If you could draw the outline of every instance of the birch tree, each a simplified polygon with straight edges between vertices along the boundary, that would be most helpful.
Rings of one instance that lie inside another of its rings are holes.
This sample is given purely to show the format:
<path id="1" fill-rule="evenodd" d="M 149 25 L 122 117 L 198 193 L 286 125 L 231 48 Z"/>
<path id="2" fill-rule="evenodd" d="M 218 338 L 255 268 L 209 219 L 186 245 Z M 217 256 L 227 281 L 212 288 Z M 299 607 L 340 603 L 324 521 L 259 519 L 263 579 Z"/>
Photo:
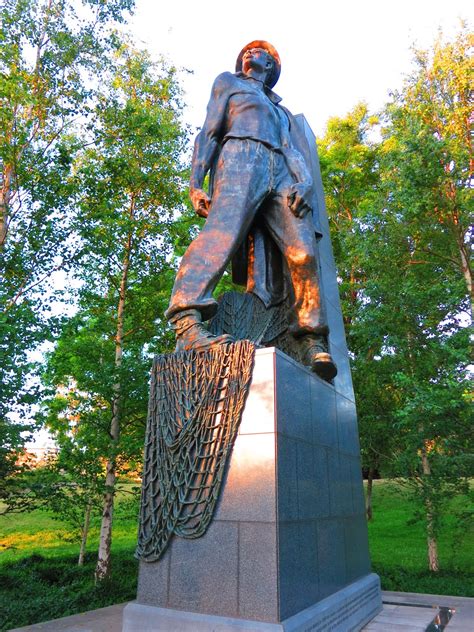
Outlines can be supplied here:
<path id="1" fill-rule="evenodd" d="M 172 340 L 162 315 L 168 302 L 174 271 L 171 263 L 174 240 L 182 237 L 176 227 L 179 214 L 184 208 L 184 179 L 181 157 L 185 147 L 186 131 L 180 119 L 181 103 L 175 69 L 161 63 L 154 65 L 146 53 L 135 51 L 125 45 L 118 52 L 115 70 L 104 84 L 91 128 L 92 144 L 78 159 L 76 175 L 82 186 L 76 229 L 81 241 L 83 256 L 75 274 L 81 284 L 78 294 L 79 312 L 67 323 L 49 366 L 54 367 L 56 384 L 72 378 L 95 412 L 97 440 L 100 444 L 105 464 L 105 481 L 96 580 L 103 580 L 110 571 L 114 501 L 118 473 L 128 461 L 140 458 L 143 445 L 148 395 L 148 374 L 151 363 L 151 353 L 158 343 L 165 350 Z"/>
<path id="2" fill-rule="evenodd" d="M 445 268 L 450 268 L 464 282 L 470 303 L 465 306 L 472 320 L 473 285 L 472 280 L 472 233 L 471 228 L 474 206 L 472 191 L 474 184 L 474 150 L 472 138 L 473 115 L 472 64 L 472 47 L 474 43 L 474 35 L 464 23 L 457 36 L 451 41 L 446 42 L 441 33 L 430 50 L 415 50 L 415 69 L 407 78 L 402 89 L 393 93 L 393 98 L 386 108 L 385 145 L 385 162 L 388 182 L 391 190 L 393 207 L 402 206 L 405 211 L 405 220 L 410 223 L 415 257 L 438 263 Z"/>
<path id="3" fill-rule="evenodd" d="M 416 516 L 426 527 L 428 568 L 435 572 L 441 567 L 436 543 L 445 518 L 448 501 L 453 495 L 469 493 L 468 478 L 472 473 L 472 434 L 469 428 L 468 384 L 470 303 L 469 218 L 472 214 L 472 147 L 469 137 L 469 119 L 472 110 L 469 77 L 471 36 L 464 26 L 452 43 L 438 39 L 430 51 L 416 51 L 414 70 L 380 115 L 381 139 L 371 143 L 363 134 L 364 119 L 352 112 L 346 119 L 332 122 L 322 143 L 321 162 L 328 201 L 328 209 L 334 231 L 335 251 L 359 411 L 362 453 L 366 466 L 379 466 L 406 485 L 416 503 Z M 364 157 L 373 155 L 373 162 L 368 164 Z"/>
<path id="4" fill-rule="evenodd" d="M 402 475 L 405 468 L 410 474 L 407 481 L 420 505 L 420 514 L 426 526 L 429 569 L 436 572 L 440 567 L 437 539 L 448 499 L 457 493 L 468 493 L 467 478 L 473 472 L 469 454 L 472 450 L 468 418 L 468 385 L 469 343 L 467 326 L 472 320 L 471 224 L 474 210 L 473 186 L 474 162 L 472 139 L 472 60 L 470 52 L 474 39 L 465 23 L 455 38 L 447 43 L 440 34 L 430 51 L 415 51 L 415 67 L 400 91 L 395 92 L 385 111 L 382 151 L 385 189 L 390 192 L 388 209 L 392 217 L 390 230 L 391 238 L 399 253 L 397 319 L 399 326 L 398 339 L 405 366 L 394 375 L 400 398 L 395 417 L 404 450 L 397 454 L 398 473 Z"/>
<path id="5" fill-rule="evenodd" d="M 79 125 L 90 113 L 92 93 L 115 42 L 112 29 L 123 21 L 134 0 L 112 0 L 107 2 L 94 0 L 3 0 L 0 9 L 0 356 L 0 435 L 5 435 L 12 449 L 21 447 L 23 427 L 12 422 L 13 416 L 25 416 L 29 406 L 38 400 L 37 384 L 30 378 L 37 368 L 28 353 L 53 336 L 57 323 L 52 316 L 51 303 L 59 297 L 52 282 L 55 271 L 69 269 L 76 253 L 70 237 L 75 189 L 70 176 L 74 154 L 80 141 L 75 136 Z"/>

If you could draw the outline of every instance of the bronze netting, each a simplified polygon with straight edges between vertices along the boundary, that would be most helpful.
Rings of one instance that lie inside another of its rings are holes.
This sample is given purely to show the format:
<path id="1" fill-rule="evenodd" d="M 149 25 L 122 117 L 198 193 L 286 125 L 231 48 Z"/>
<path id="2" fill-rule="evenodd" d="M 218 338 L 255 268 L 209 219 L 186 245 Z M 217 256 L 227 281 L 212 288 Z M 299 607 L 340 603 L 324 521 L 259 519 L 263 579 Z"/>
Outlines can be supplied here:
<path id="1" fill-rule="evenodd" d="M 256 345 L 265 347 L 274 346 L 301 363 L 301 350 L 295 339 L 288 331 L 289 322 L 288 315 L 290 311 L 289 298 L 278 305 L 266 308 L 263 302 L 255 295 L 251 293 L 240 293 L 233 290 L 222 295 L 219 299 L 218 311 L 210 322 L 209 329 L 213 334 L 229 334 L 238 339 L 247 339 L 253 341 Z"/>
<path id="2" fill-rule="evenodd" d="M 238 339 L 248 339 L 259 345 L 265 346 L 286 331 L 288 327 L 287 314 L 288 306 L 286 302 L 282 305 L 266 308 L 264 304 L 256 295 L 249 293 L 240 293 L 231 291 L 222 295 L 219 300 L 218 311 L 210 323 L 209 330 L 215 334 L 227 333 Z"/>
<path id="3" fill-rule="evenodd" d="M 196 538 L 204 534 L 213 516 L 226 466 L 240 422 L 252 375 L 255 345 L 246 339 L 234 343 L 218 346 L 207 351 L 193 351 L 157 356 L 153 364 L 145 449 L 139 533 L 136 557 L 149 562 L 158 560 L 165 550 L 173 534 L 186 538 Z"/>

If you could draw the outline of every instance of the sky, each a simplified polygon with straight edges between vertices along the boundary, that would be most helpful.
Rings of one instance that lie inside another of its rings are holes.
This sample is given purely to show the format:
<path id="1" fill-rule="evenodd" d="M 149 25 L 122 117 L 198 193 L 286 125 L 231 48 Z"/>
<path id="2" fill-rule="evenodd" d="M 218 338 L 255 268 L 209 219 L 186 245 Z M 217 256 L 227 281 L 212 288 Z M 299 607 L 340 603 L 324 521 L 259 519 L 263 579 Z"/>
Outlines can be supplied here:
<path id="1" fill-rule="evenodd" d="M 185 91 L 186 110 L 184 119 L 194 127 L 202 126 L 212 83 L 217 75 L 225 70 L 234 71 L 237 54 L 250 41 L 261 39 L 271 42 L 279 52 L 282 64 L 281 78 L 274 89 L 283 99 L 282 103 L 295 114 L 302 112 L 317 136 L 322 134 L 330 116 L 345 116 L 359 101 L 366 101 L 372 113 L 381 108 L 389 99 L 389 91 L 401 88 L 404 76 L 411 71 L 413 55 L 410 47 L 430 48 L 441 28 L 448 38 L 459 29 L 460 18 L 473 22 L 474 4 L 467 0 L 400 0 L 393 2 L 378 0 L 312 0 L 269 1 L 257 0 L 235 3 L 224 0 L 137 0 L 135 14 L 130 23 L 130 30 L 136 42 L 143 45 L 156 57 L 162 55 L 176 66 L 190 70 L 193 74 L 181 73 L 181 83 Z"/>

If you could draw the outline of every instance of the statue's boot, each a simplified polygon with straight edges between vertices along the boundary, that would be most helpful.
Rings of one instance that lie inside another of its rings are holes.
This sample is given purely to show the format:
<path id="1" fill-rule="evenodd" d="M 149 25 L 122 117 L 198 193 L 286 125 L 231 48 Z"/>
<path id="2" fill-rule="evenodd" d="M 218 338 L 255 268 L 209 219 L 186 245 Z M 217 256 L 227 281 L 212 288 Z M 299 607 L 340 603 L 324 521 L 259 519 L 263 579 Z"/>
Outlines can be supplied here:
<path id="1" fill-rule="evenodd" d="M 331 356 L 328 352 L 325 337 L 311 334 L 302 337 L 300 340 L 303 364 L 310 367 L 312 371 L 318 375 L 323 379 L 327 381 L 332 380 L 337 374 L 337 368 Z"/>
<path id="2" fill-rule="evenodd" d="M 192 309 L 179 312 L 170 318 L 170 324 L 176 335 L 176 352 L 194 350 L 206 350 L 215 346 L 229 343 L 234 341 L 233 337 L 227 334 L 219 335 L 214 335 L 207 330 L 202 323 L 201 318 L 201 313 L 197 310 Z"/>

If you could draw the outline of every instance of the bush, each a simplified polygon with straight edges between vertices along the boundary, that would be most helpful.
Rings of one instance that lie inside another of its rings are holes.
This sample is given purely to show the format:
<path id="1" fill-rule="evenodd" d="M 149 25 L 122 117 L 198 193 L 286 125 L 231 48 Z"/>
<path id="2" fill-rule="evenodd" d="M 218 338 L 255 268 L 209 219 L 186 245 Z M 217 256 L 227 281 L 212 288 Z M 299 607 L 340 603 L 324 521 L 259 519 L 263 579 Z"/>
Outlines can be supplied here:
<path id="1" fill-rule="evenodd" d="M 0 566 L 0 583 L 2 590 L 0 597 L 0 623 L 2 631 L 70 615 L 134 599 L 136 595 L 137 562 L 133 557 L 133 549 L 126 550 L 122 549 L 113 555 L 113 565 L 110 578 L 97 586 L 94 585 L 95 553 L 88 554 L 82 567 L 77 567 L 77 556 L 54 557 L 49 559 L 37 554 Z M 25 586 L 29 592 L 26 598 Z"/>
<path id="2" fill-rule="evenodd" d="M 395 566 L 389 568 L 374 564 L 372 570 L 380 576 L 382 585 L 382 590 L 421 593 L 457 596 L 474 597 L 474 576 L 470 573 L 459 571 L 440 571 L 436 573 L 428 571 L 417 571 Z"/>

